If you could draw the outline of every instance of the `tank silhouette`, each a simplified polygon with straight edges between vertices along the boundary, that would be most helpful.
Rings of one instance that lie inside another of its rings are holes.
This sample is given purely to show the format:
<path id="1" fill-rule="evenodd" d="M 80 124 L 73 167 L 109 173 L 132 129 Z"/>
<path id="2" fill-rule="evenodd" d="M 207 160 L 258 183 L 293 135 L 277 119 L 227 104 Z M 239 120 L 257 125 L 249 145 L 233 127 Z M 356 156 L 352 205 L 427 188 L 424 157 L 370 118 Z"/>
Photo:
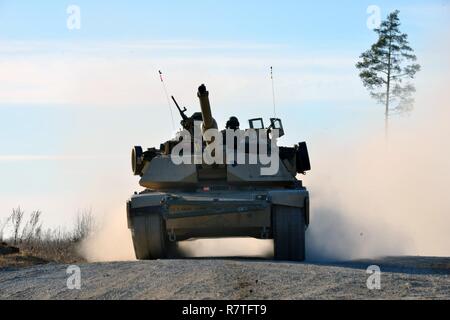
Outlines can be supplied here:
<path id="1" fill-rule="evenodd" d="M 284 135 L 282 123 L 279 118 L 271 118 L 269 127 L 265 128 L 262 118 L 249 119 L 249 129 L 241 130 L 238 117 L 230 117 L 224 130 L 220 131 L 212 115 L 208 92 L 203 84 L 198 89 L 201 112 L 196 112 L 188 118 L 185 108 L 181 109 L 176 100 L 172 97 L 180 113 L 182 129 L 174 139 L 161 144 L 159 148 L 150 148 L 145 151 L 139 145 L 132 148 L 132 169 L 134 174 L 140 176 L 139 184 L 146 190 L 134 194 L 127 203 L 127 218 L 137 259 L 164 259 L 170 256 L 178 241 L 200 238 L 251 237 L 262 239 L 274 239 L 274 259 L 279 260 L 303 261 L 305 257 L 305 231 L 309 224 L 309 193 L 296 176 L 311 169 L 306 143 L 302 142 L 290 147 L 274 147 L 278 136 Z M 261 173 L 269 165 L 260 161 L 250 161 L 251 156 L 259 155 L 263 150 L 279 163 L 271 174 Z M 221 136 L 224 142 L 209 153 L 216 160 L 212 162 L 206 160 L 205 153 Z M 186 160 L 182 164 L 174 160 L 174 155 Z M 217 138 L 206 137 L 210 132 L 217 134 Z M 231 132 L 237 136 L 227 136 Z M 239 151 L 242 156 L 239 161 Z"/>

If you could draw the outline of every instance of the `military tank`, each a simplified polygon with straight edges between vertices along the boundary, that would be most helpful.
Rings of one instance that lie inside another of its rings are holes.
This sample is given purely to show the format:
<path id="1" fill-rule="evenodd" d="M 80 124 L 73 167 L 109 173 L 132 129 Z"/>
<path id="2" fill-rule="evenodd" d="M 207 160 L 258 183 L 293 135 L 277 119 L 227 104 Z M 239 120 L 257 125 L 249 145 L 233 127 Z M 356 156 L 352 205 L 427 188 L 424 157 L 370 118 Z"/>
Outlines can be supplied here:
<path id="1" fill-rule="evenodd" d="M 263 118 L 249 119 L 249 128 L 241 131 L 239 121 L 236 116 L 229 119 L 224 130 L 219 130 L 212 114 L 208 92 L 203 84 L 197 91 L 201 110 L 188 117 L 185 108 L 181 108 L 173 97 L 172 98 L 182 118 L 180 123 L 182 127 L 176 137 L 163 143 L 158 147 L 144 149 L 138 145 L 133 148 L 131 157 L 133 173 L 140 177 L 139 184 L 146 189 L 133 194 L 127 203 L 127 216 L 128 226 L 131 231 L 136 258 L 142 260 L 168 258 L 179 241 L 203 238 L 250 237 L 261 239 L 273 239 L 275 260 L 301 261 L 305 259 L 305 232 L 309 224 L 309 193 L 297 176 L 311 169 L 306 143 L 302 142 L 290 147 L 277 147 L 277 139 L 285 134 L 281 119 L 271 117 L 269 126 L 265 128 Z M 279 164 L 270 174 L 262 173 L 267 164 L 260 161 L 248 161 L 253 156 L 262 154 L 263 150 Z M 223 137 L 222 145 L 218 143 L 210 153 L 215 160 L 207 159 L 205 153 L 219 137 Z M 179 162 L 180 157 L 191 161 Z M 205 137 L 212 132 L 215 138 Z M 180 156 L 176 162 L 174 156 Z"/>

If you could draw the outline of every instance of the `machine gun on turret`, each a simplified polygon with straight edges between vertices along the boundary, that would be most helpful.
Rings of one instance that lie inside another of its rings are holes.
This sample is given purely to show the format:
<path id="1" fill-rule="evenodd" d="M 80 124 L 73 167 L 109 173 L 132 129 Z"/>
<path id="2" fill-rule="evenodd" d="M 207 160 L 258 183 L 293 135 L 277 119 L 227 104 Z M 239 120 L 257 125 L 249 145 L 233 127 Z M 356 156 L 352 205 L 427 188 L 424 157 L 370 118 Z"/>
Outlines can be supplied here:
<path id="1" fill-rule="evenodd" d="M 184 106 L 182 110 L 181 108 L 174 97 L 175 96 L 171 96 L 171 97 L 179 112 L 182 118 L 181 122 L 180 123 L 184 129 L 188 129 L 188 123 L 189 117 L 184 113 L 188 110 Z"/>

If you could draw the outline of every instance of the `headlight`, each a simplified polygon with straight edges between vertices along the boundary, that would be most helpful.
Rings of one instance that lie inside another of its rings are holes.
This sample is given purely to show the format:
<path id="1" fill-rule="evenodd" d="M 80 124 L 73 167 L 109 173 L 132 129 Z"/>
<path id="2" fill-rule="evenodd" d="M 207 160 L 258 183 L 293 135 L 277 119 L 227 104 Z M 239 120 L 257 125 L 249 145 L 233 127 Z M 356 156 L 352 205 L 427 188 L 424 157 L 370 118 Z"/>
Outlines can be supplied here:
<path id="1" fill-rule="evenodd" d="M 138 146 L 134 146 L 132 150 L 131 158 L 132 166 L 132 171 L 134 175 L 141 175 L 144 164 L 144 159 L 142 147 Z"/>

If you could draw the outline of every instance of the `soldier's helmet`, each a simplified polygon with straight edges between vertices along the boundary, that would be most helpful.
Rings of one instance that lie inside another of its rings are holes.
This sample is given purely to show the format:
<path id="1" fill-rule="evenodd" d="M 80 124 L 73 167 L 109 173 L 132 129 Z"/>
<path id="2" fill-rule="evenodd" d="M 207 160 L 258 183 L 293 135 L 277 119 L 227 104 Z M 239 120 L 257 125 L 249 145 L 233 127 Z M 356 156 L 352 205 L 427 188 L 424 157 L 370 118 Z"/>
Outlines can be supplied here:
<path id="1" fill-rule="evenodd" d="M 231 116 L 227 122 L 226 125 L 226 129 L 230 129 L 235 130 L 239 129 L 240 124 L 236 116 Z"/>

